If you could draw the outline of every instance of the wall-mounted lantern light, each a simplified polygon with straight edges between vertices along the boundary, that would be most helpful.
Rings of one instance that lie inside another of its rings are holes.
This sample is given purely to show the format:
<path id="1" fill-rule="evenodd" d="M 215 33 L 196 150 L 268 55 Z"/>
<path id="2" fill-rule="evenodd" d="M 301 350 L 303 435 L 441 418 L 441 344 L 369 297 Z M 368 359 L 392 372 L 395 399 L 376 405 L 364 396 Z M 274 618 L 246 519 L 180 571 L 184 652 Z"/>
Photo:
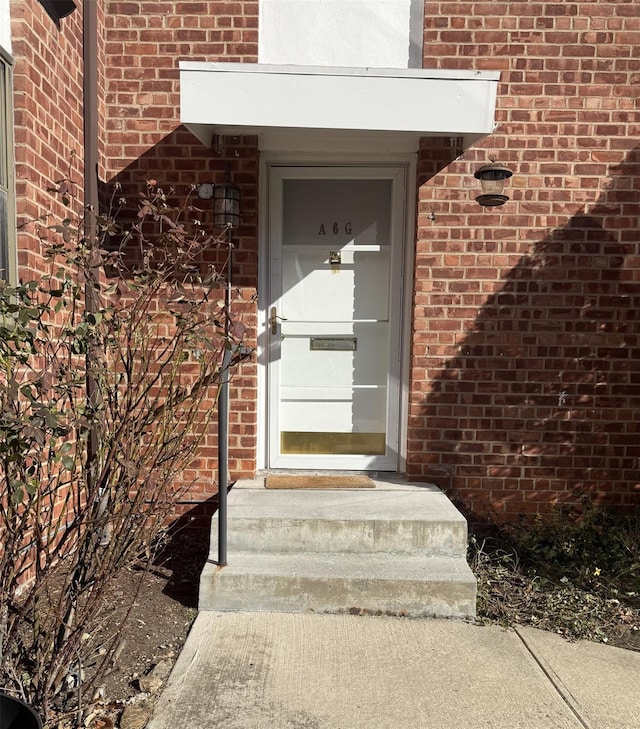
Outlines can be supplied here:
<path id="1" fill-rule="evenodd" d="M 213 200 L 214 214 L 214 226 L 218 228 L 235 229 L 239 226 L 240 218 L 240 192 L 238 187 L 227 180 L 225 183 L 216 185 L 208 182 L 198 184 L 196 187 L 198 197 L 202 200 Z"/>
<path id="2" fill-rule="evenodd" d="M 213 197 L 214 201 L 214 227 L 235 229 L 239 226 L 240 220 L 240 189 L 228 180 L 224 184 L 215 185 Z"/>
<path id="3" fill-rule="evenodd" d="M 483 165 L 474 173 L 474 177 L 480 181 L 482 190 L 482 194 L 476 197 L 476 201 L 483 207 L 493 207 L 503 205 L 509 198 L 503 192 L 505 181 L 513 175 L 512 171 L 504 165 L 493 161 L 489 164 Z"/>

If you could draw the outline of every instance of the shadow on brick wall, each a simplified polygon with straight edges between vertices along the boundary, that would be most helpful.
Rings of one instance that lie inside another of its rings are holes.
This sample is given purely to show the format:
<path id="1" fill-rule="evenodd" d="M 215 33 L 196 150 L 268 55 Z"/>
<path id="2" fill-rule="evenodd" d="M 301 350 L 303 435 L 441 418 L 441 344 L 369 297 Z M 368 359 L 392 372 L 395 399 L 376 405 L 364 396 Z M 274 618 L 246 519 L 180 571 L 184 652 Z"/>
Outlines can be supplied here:
<path id="1" fill-rule="evenodd" d="M 640 260 L 638 249 L 640 205 L 640 151 L 634 150 L 622 163 L 611 170 L 611 183 L 595 205 L 573 216 L 565 227 L 556 230 L 543 240 L 506 275 L 501 289 L 487 300 L 455 357 L 447 362 L 425 398 L 420 437 L 428 443 L 428 462 L 421 473 L 449 491 L 471 514 L 502 517 L 546 511 L 555 503 L 579 502 L 581 498 L 627 510 L 640 504 Z"/>
<path id="2" fill-rule="evenodd" d="M 206 233 L 220 235 L 222 230 L 214 228 L 212 200 L 200 200 L 192 188 L 205 182 L 222 184 L 228 177 L 241 189 L 241 226 L 233 233 L 234 251 L 234 283 L 239 286 L 255 286 L 257 277 L 257 201 L 258 157 L 257 140 L 253 137 L 228 137 L 221 148 L 207 148 L 183 126 L 179 126 L 100 185 L 100 203 L 103 211 L 119 209 L 118 219 L 122 225 L 136 221 L 139 202 L 147 190 L 147 183 L 151 181 L 164 191 L 170 205 L 183 205 L 186 200 L 195 210 L 184 218 L 188 231 L 192 220 L 198 219 Z M 128 248 L 128 261 L 134 264 L 140 255 L 134 244 Z M 216 256 L 212 249 L 206 263 L 222 263 L 227 259 L 224 254 Z M 118 205 L 120 200 L 126 201 L 123 206 Z"/>
<path id="3" fill-rule="evenodd" d="M 245 329 L 248 348 L 254 343 L 257 318 L 255 300 L 258 272 L 257 239 L 257 223 L 258 148 L 256 137 L 227 137 L 219 148 L 207 148 L 183 126 L 178 126 L 99 186 L 102 212 L 117 211 L 117 220 L 124 228 L 136 222 L 141 199 L 147 192 L 148 182 L 163 190 L 170 206 L 183 206 L 187 200 L 193 210 L 187 210 L 181 219 L 188 234 L 204 231 L 205 235 L 215 238 L 199 257 L 203 274 L 212 268 L 221 272 L 222 282 L 226 282 L 229 272 L 229 250 L 226 236 L 223 230 L 214 226 L 213 199 L 201 200 L 193 188 L 204 182 L 219 184 L 229 179 L 241 189 L 241 223 L 231 236 L 233 250 L 231 272 L 233 318 Z M 252 476 L 255 470 L 255 451 L 248 444 L 256 439 L 255 404 L 242 395 L 247 389 L 255 388 L 256 364 L 248 358 L 235 373 L 231 383 L 231 414 L 230 470 L 232 478 Z M 217 491 L 217 425 L 215 420 L 209 426 L 201 456 L 185 480 L 195 483 L 188 497 L 205 499 Z M 126 268 L 134 268 L 143 255 L 138 241 L 134 238 L 124 251 Z M 119 249 L 121 242 L 116 235 L 109 243 L 112 249 Z M 125 145 L 122 153 L 129 153 Z"/>

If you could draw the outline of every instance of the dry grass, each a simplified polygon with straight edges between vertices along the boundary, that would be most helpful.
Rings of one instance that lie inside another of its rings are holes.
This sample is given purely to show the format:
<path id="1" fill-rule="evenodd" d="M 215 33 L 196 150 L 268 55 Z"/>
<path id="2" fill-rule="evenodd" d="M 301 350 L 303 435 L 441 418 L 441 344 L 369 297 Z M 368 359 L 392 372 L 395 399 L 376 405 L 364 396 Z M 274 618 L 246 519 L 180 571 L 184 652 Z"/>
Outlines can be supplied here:
<path id="1" fill-rule="evenodd" d="M 509 528 L 495 529 L 492 535 L 482 540 L 472 537 L 469 550 L 470 561 L 478 582 L 478 616 L 480 620 L 508 625 L 524 624 L 558 633 L 569 639 L 588 639 L 640 651 L 640 530 L 637 518 L 619 517 L 593 509 L 579 514 L 556 513 L 547 518 Z"/>

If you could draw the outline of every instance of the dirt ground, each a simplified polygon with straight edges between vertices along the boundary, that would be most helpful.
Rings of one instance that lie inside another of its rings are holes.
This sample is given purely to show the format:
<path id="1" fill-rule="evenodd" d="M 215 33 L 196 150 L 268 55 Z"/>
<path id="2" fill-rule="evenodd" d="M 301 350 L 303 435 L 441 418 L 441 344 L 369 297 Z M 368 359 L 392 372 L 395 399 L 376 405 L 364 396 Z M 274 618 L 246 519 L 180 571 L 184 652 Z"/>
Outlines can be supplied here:
<path id="1" fill-rule="evenodd" d="M 200 528 L 184 529 L 170 541 L 147 573 L 134 569 L 127 570 L 115 580 L 104 603 L 99 629 L 93 637 L 97 645 L 114 640 L 117 647 L 114 661 L 103 680 L 97 684 L 95 698 L 100 698 L 95 708 L 87 711 L 85 724 L 93 729 L 109 729 L 120 726 L 131 729 L 144 726 L 144 717 L 150 715 L 170 669 L 178 656 L 197 613 L 198 586 L 199 576 L 208 554 L 208 531 Z M 132 707 L 136 707 L 137 715 L 132 718 Z M 160 668 L 159 680 L 154 679 Z M 130 609 L 132 594 L 135 599 Z"/>

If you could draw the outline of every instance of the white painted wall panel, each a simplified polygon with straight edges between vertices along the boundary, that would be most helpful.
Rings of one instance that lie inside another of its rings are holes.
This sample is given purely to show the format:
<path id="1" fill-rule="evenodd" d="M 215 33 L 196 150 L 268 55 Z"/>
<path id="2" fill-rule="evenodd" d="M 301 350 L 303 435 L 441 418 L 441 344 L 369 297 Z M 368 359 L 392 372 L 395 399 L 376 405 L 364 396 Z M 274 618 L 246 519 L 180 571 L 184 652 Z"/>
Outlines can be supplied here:
<path id="1" fill-rule="evenodd" d="M 0 0 L 0 45 L 7 51 L 11 53 L 12 49 L 11 44 L 10 17 L 10 0 Z"/>
<path id="2" fill-rule="evenodd" d="M 259 62 L 270 64 L 395 68 L 420 68 L 422 59 L 423 0 L 260 0 L 259 19 Z"/>

